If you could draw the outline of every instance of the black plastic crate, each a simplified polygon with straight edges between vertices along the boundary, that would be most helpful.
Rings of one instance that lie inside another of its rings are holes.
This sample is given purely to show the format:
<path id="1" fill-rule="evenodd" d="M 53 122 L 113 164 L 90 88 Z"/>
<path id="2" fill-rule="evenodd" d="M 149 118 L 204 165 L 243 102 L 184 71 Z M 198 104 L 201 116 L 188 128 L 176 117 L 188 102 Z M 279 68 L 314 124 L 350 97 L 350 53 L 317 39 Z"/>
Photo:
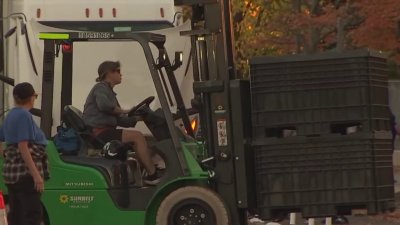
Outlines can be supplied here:
<path id="1" fill-rule="evenodd" d="M 251 79 L 253 134 L 260 137 L 268 137 L 269 130 L 288 128 L 295 129 L 298 135 L 315 135 L 332 133 L 334 127 L 342 123 L 357 124 L 364 130 L 390 130 L 388 100 L 388 86 L 387 82 L 388 74 L 386 59 L 381 54 L 365 51 L 354 51 L 346 53 L 327 53 L 312 55 L 293 55 L 282 57 L 259 57 L 251 60 Z"/>
<path id="2" fill-rule="evenodd" d="M 336 136 L 312 138 L 300 137 L 294 137 L 283 139 L 273 138 L 257 139 L 252 143 L 255 151 L 257 198 L 257 207 L 262 218 L 267 219 L 278 217 L 290 212 L 301 212 L 304 217 L 320 217 L 351 214 L 352 209 L 366 209 L 370 215 L 394 209 L 394 187 L 392 157 L 391 133 L 385 132 L 378 132 L 374 134 L 359 133 L 345 136 Z"/>
<path id="3" fill-rule="evenodd" d="M 322 107 L 318 109 L 312 108 L 297 110 L 259 111 L 253 111 L 252 115 L 253 137 L 283 137 L 285 131 L 291 131 L 291 135 L 298 136 L 322 136 L 334 133 L 347 134 L 349 128 L 356 127 L 358 132 L 377 131 L 388 131 L 391 129 L 390 118 L 390 108 L 386 105 L 364 105 L 360 106 Z"/>
<path id="4" fill-rule="evenodd" d="M 276 56 L 261 56 L 252 58 L 250 62 L 251 66 L 263 66 L 267 64 L 269 65 L 267 69 L 268 70 L 262 69 L 263 74 L 276 75 L 276 70 L 285 71 L 277 74 L 296 74 L 301 76 L 301 73 L 308 73 L 312 72 L 317 73 L 323 72 L 326 73 L 334 71 L 334 73 L 351 71 L 362 71 L 365 69 L 369 69 L 387 70 L 386 64 L 387 62 L 387 56 L 376 51 L 372 51 L 364 49 L 348 51 L 341 52 L 331 51 L 313 54 L 298 54 L 274 57 Z M 268 73 L 269 70 L 272 73 Z"/>
<path id="5" fill-rule="evenodd" d="M 350 106 L 368 104 L 387 104 L 388 92 L 388 83 L 386 78 L 384 81 L 371 81 L 361 77 L 352 77 L 353 81 L 347 80 L 343 80 L 339 77 L 332 77 L 337 80 L 334 82 L 329 82 L 322 80 L 315 82 L 305 84 L 292 84 L 290 80 L 285 81 L 285 86 L 280 86 L 274 85 L 274 82 L 260 83 L 252 82 L 251 87 L 253 100 L 253 108 L 258 111 L 267 110 L 276 110 L 287 109 L 291 110 L 317 107 Z M 301 82 L 305 82 L 305 78 Z"/>

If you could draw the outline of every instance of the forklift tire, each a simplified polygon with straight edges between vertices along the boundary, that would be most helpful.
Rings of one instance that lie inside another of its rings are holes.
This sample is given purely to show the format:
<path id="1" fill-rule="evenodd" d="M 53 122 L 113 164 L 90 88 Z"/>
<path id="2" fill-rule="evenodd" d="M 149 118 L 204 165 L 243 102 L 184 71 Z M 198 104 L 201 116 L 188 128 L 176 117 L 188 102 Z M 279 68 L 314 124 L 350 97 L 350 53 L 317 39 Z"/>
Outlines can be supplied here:
<path id="1" fill-rule="evenodd" d="M 197 186 L 189 186 L 187 187 L 179 188 L 168 195 L 162 202 L 157 212 L 156 221 L 156 225 L 181 225 L 185 224 L 198 225 L 202 224 L 213 225 L 228 225 L 230 222 L 228 211 L 220 197 L 216 193 L 209 189 Z"/>

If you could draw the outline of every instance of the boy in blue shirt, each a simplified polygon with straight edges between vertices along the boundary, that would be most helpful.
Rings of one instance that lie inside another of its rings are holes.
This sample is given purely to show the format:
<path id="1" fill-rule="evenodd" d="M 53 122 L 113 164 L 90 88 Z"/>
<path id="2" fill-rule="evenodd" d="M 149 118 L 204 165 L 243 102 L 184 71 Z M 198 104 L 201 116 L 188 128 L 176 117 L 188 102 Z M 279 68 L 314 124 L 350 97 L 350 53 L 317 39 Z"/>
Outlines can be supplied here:
<path id="1" fill-rule="evenodd" d="M 8 217 L 8 221 L 10 225 L 22 225 L 26 224 L 39 225 L 42 217 L 42 210 L 40 196 L 44 189 L 44 180 L 48 178 L 47 163 L 47 156 L 45 152 L 45 148 L 47 141 L 44 134 L 33 120 L 32 116 L 29 111 L 33 106 L 37 96 L 31 84 L 25 82 L 16 85 L 13 90 L 13 95 L 16 106 L 9 111 L 0 129 L 0 150 L 4 141 L 7 147 L 2 152 L 4 157 L 3 174 L 4 181 L 7 186 L 8 190 L 9 205 L 10 209 Z"/>

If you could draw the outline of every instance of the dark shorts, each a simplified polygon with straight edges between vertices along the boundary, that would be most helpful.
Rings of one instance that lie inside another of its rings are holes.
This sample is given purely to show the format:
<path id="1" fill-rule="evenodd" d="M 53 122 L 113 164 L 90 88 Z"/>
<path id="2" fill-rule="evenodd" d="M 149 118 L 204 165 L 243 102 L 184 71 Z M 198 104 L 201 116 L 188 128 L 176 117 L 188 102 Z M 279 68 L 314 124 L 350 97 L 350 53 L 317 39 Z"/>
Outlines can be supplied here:
<path id="1" fill-rule="evenodd" d="M 105 143 L 113 140 L 117 140 L 122 141 L 122 129 L 110 128 L 108 128 L 106 129 L 97 135 L 97 137 L 103 141 Z"/>

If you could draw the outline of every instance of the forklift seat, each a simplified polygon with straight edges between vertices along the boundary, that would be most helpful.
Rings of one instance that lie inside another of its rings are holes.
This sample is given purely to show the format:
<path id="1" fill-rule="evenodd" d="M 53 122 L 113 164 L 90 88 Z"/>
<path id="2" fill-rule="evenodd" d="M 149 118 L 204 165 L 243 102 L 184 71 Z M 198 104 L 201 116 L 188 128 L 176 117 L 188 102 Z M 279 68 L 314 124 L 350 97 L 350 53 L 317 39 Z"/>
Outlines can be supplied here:
<path id="1" fill-rule="evenodd" d="M 120 185 L 120 181 L 118 180 L 121 176 L 116 174 L 116 165 L 120 164 L 119 160 L 108 159 L 101 157 L 88 157 L 86 151 L 85 154 L 76 156 L 62 156 L 61 158 L 66 162 L 75 164 L 80 165 L 89 166 L 94 168 L 101 172 L 105 178 L 108 184 L 112 187 L 116 187 Z M 94 135 L 91 130 L 84 122 L 82 118 L 82 112 L 78 109 L 70 105 L 64 106 L 64 121 L 68 127 L 75 129 L 87 146 L 87 148 L 102 149 L 105 143 Z M 127 162 L 129 165 L 131 170 L 133 171 L 135 179 L 135 185 L 142 186 L 141 174 L 141 170 L 140 165 L 137 160 L 132 158 Z"/>
<path id="2" fill-rule="evenodd" d="M 68 105 L 64 107 L 64 109 L 63 120 L 67 126 L 72 128 L 78 133 L 85 143 L 89 148 L 100 149 L 104 146 L 104 142 L 98 138 L 96 138 L 93 134 L 91 130 L 84 122 L 82 115 L 83 114 L 80 110 L 76 108 L 71 105 Z"/>
<path id="3" fill-rule="evenodd" d="M 64 107 L 64 112 L 63 117 L 64 115 L 64 120 L 68 127 L 70 127 L 74 129 L 78 132 L 84 132 L 88 130 L 88 129 L 84 122 L 82 118 L 83 113 L 78 109 L 72 106 L 72 105 L 68 105 Z"/>

